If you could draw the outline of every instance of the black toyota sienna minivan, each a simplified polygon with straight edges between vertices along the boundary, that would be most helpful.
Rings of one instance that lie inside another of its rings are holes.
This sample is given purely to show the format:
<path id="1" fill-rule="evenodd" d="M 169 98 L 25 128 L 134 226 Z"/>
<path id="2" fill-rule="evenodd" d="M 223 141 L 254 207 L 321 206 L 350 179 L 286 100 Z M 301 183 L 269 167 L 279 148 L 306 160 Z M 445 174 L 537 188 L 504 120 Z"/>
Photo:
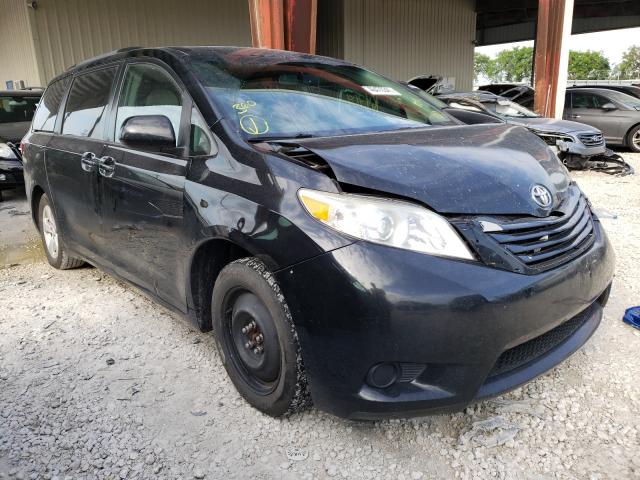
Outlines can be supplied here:
<path id="1" fill-rule="evenodd" d="M 87 262 L 126 281 L 195 322 L 202 331 L 212 330 L 227 372 L 242 396 L 254 407 L 272 416 L 286 415 L 312 404 L 336 415 L 358 419 L 414 415 L 461 408 L 477 400 L 505 392 L 547 371 L 581 347 L 599 326 L 614 272 L 613 250 L 588 201 L 546 144 L 522 127 L 501 124 L 463 125 L 402 85 L 357 66 L 339 60 L 288 52 L 241 47 L 123 49 L 75 66 L 50 82 L 23 143 L 26 184 L 34 218 L 52 267 L 67 270 Z"/>

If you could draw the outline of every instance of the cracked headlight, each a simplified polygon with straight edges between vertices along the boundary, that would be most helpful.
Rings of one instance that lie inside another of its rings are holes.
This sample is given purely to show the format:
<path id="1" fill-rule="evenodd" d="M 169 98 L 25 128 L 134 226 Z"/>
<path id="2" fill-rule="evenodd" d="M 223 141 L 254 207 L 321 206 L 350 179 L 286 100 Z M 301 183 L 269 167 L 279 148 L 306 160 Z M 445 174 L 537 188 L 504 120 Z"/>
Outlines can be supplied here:
<path id="1" fill-rule="evenodd" d="M 468 260 L 475 260 L 474 256 L 453 227 L 446 219 L 423 207 L 404 201 L 352 194 L 338 194 L 305 189 L 301 189 L 298 193 L 300 201 L 311 216 L 331 228 L 353 237 L 375 243 L 422 253 Z"/>

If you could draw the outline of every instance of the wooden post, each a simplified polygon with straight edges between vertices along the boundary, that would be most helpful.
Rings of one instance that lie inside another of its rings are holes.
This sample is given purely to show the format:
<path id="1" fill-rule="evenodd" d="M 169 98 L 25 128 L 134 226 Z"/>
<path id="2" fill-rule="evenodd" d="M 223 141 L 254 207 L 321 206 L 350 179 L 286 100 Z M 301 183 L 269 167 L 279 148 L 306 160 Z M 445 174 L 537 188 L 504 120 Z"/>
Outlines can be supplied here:
<path id="1" fill-rule="evenodd" d="M 250 19 L 252 39 L 252 46 L 260 48 L 284 49 L 283 0 L 248 0 L 249 6 Z"/>
<path id="2" fill-rule="evenodd" d="M 314 54 L 316 49 L 317 2 L 317 0 L 284 0 L 285 24 L 285 49 L 293 51 Z"/>
<path id="3" fill-rule="evenodd" d="M 316 46 L 317 0 L 248 0 L 251 26 L 252 40 L 253 47 L 264 48 L 283 49 L 307 53 L 315 53 Z"/>
<path id="4" fill-rule="evenodd" d="M 568 63 L 568 39 L 571 33 L 571 23 L 573 12 L 573 0 L 539 0 L 534 64 L 535 68 L 534 76 L 535 82 L 535 104 L 534 109 L 541 115 L 548 117 L 562 116 L 562 108 L 566 86 L 566 79 Z"/>

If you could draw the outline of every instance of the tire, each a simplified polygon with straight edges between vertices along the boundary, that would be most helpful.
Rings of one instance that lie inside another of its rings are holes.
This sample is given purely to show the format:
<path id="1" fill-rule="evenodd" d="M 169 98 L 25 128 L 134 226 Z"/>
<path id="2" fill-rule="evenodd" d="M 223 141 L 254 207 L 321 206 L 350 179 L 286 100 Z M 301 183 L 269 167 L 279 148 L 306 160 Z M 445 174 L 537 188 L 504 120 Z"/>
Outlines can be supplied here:
<path id="1" fill-rule="evenodd" d="M 38 211 L 38 225 L 45 253 L 48 261 L 50 265 L 57 269 L 63 270 L 77 268 L 83 265 L 84 261 L 70 256 L 63 244 L 58 230 L 56 218 L 46 194 L 43 194 L 40 199 Z"/>
<path id="2" fill-rule="evenodd" d="M 640 125 L 637 125 L 628 132 L 626 140 L 627 145 L 633 152 L 640 153 Z"/>
<path id="3" fill-rule="evenodd" d="M 253 257 L 233 261 L 221 271 L 214 286 L 212 297 L 212 320 L 214 333 L 225 369 L 238 391 L 250 405 L 272 417 L 288 416 L 301 411 L 311 405 L 298 337 L 289 309 L 277 283 L 262 261 Z"/>

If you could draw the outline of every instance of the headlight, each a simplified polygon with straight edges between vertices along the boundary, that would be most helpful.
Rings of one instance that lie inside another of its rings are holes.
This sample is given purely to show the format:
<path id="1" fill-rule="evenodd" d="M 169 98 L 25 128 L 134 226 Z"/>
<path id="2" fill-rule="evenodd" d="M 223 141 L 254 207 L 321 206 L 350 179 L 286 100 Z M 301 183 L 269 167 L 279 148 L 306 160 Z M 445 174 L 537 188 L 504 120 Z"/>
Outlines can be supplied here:
<path id="1" fill-rule="evenodd" d="M 328 226 L 342 233 L 364 240 L 380 244 L 428 254 L 473 260 L 473 254 L 448 221 L 442 217 L 422 207 L 406 202 L 388 199 L 383 199 L 361 195 L 329 193 L 306 189 L 301 189 L 298 193 L 299 199 L 311 216 Z"/>
<path id="2" fill-rule="evenodd" d="M 8 145 L 4 143 L 0 143 L 0 158 L 7 158 L 11 159 L 16 158 L 16 157 L 13 151 Z"/>

